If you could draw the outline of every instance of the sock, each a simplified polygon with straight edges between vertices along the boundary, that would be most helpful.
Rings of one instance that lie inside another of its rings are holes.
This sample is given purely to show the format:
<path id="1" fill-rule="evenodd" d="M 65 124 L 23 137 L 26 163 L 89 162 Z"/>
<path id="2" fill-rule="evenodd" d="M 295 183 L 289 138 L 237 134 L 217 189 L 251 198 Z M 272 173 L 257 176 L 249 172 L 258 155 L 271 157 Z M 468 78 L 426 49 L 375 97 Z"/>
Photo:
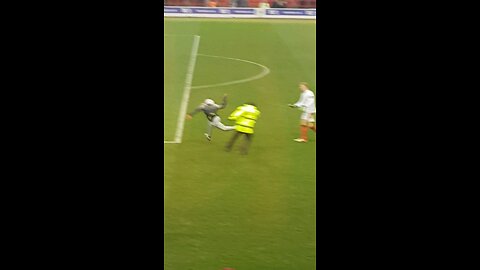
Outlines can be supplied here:
<path id="1" fill-rule="evenodd" d="M 307 140 L 307 136 L 308 126 L 306 126 L 302 125 L 301 128 L 301 139 Z"/>

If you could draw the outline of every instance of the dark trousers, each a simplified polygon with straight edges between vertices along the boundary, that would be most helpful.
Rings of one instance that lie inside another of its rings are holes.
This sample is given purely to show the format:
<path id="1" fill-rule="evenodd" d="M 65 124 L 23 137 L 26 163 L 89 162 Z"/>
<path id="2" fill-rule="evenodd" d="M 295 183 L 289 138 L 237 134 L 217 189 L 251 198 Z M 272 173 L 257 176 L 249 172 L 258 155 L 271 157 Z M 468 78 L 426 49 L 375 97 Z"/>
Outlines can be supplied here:
<path id="1" fill-rule="evenodd" d="M 245 135 L 246 141 L 245 139 L 245 143 L 241 146 L 241 153 L 243 154 L 247 154 L 253 137 L 253 134 L 245 133 L 237 131 L 234 131 L 234 134 L 226 146 L 226 151 L 231 151 L 232 148 L 235 142 L 241 135 Z"/>

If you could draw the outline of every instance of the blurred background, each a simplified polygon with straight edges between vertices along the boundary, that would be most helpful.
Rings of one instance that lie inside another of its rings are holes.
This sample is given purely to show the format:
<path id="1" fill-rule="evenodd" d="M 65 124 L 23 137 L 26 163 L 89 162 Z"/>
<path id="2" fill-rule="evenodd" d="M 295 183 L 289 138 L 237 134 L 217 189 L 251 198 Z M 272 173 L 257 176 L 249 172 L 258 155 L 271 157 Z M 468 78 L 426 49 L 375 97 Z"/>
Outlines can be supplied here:
<path id="1" fill-rule="evenodd" d="M 276 0 L 218 0 L 214 1 L 208 0 L 164 0 L 164 5 L 167 6 L 206 6 L 204 7 L 212 6 L 211 2 L 215 2 L 215 7 L 249 7 L 253 8 L 260 7 L 261 2 L 267 2 L 271 8 L 316 8 L 316 0 L 287 0 L 289 1 Z"/>

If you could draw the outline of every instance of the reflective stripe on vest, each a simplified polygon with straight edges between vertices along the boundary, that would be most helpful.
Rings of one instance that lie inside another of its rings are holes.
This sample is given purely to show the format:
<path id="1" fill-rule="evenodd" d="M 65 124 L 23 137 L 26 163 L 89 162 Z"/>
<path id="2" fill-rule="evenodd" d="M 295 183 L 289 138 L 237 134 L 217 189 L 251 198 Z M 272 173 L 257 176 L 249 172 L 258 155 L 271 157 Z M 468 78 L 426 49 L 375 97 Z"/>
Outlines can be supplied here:
<path id="1" fill-rule="evenodd" d="M 236 124 L 235 128 L 237 131 L 245 133 L 252 134 L 254 133 L 254 129 L 253 129 L 260 113 L 254 106 L 248 105 L 245 105 L 238 107 L 235 112 L 232 113 L 229 118 L 231 120 L 236 120 Z"/>

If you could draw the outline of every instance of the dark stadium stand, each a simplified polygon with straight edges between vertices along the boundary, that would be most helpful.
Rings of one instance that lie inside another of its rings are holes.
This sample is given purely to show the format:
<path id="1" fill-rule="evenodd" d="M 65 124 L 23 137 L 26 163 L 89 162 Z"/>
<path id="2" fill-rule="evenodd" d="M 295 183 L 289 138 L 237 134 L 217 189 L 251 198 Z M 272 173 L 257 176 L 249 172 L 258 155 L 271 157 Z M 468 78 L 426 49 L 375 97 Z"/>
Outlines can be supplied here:
<path id="1" fill-rule="evenodd" d="M 302 8 L 316 8 L 316 0 L 300 0 L 295 2 L 299 2 L 297 7 Z"/>

